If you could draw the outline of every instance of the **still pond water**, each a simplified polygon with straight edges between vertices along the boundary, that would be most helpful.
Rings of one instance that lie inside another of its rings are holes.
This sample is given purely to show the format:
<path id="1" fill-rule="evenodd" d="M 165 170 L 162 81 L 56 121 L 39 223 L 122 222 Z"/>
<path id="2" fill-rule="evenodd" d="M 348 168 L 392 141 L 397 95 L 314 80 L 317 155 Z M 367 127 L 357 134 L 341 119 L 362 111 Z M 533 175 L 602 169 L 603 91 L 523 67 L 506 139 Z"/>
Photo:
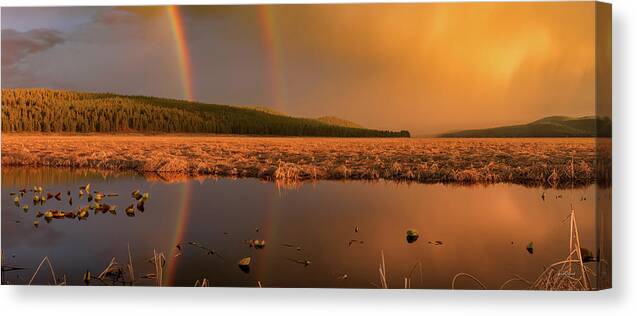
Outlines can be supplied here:
<path id="1" fill-rule="evenodd" d="M 572 205 L 576 212 L 582 245 L 597 254 L 596 204 L 610 199 L 610 190 L 592 186 L 567 190 L 535 188 L 506 184 L 467 186 L 386 182 L 340 181 L 321 181 L 288 188 L 255 179 L 208 178 L 184 180 L 176 182 L 152 181 L 137 174 L 105 174 L 89 171 L 73 171 L 54 169 L 4 169 L 2 173 L 2 248 L 5 264 L 26 268 L 20 271 L 6 272 L 4 281 L 15 284 L 26 284 L 43 257 L 48 255 L 58 276 L 66 275 L 67 283 L 81 285 L 85 270 L 96 274 L 103 270 L 114 256 L 122 265 L 128 262 L 127 244 L 131 249 L 136 276 L 154 272 L 154 266 L 148 262 L 155 250 L 166 253 L 167 263 L 164 283 L 176 286 L 192 286 L 198 279 L 207 278 L 212 286 L 256 287 L 315 287 L 373 288 L 380 284 L 378 268 L 384 251 L 388 285 L 394 288 L 404 288 L 404 277 L 411 273 L 411 288 L 450 288 L 454 274 L 465 272 L 476 276 L 490 288 L 495 289 L 516 274 L 533 281 L 548 265 L 567 257 L 569 234 L 567 217 Z M 118 206 L 117 215 L 91 213 L 86 222 L 75 219 L 55 219 L 48 223 L 41 217 L 39 228 L 33 226 L 36 212 L 50 209 L 73 210 L 88 204 L 86 196 L 78 198 L 79 187 L 91 183 L 91 190 L 120 193 L 118 197 L 107 197 L 104 202 Z M 27 212 L 16 206 L 10 192 L 41 185 L 46 192 L 62 192 L 61 202 L 51 198 L 44 206 L 33 206 L 30 192 L 20 202 L 31 206 Z M 131 192 L 136 189 L 151 194 L 143 213 L 137 212 L 135 217 L 126 216 L 124 210 L 132 201 Z M 209 255 L 202 249 L 186 245 L 179 252 L 174 245 L 195 241 L 220 255 Z M 236 264 L 242 257 L 252 257 L 249 274 L 240 270 Z M 416 242 L 407 244 L 405 231 L 416 228 L 421 234 Z M 35 285 L 53 282 L 46 268 L 34 280 Z M 266 240 L 266 248 L 255 249 L 244 242 L 251 239 Z M 463 278 L 455 286 L 461 288 L 476 288 L 476 284 Z M 66 190 L 72 190 L 73 206 L 69 206 Z M 155 281 L 140 279 L 139 285 L 153 285 Z M 534 254 L 527 252 L 526 245 L 533 241 Z M 510 288 L 522 288 L 525 284 L 511 284 Z"/>

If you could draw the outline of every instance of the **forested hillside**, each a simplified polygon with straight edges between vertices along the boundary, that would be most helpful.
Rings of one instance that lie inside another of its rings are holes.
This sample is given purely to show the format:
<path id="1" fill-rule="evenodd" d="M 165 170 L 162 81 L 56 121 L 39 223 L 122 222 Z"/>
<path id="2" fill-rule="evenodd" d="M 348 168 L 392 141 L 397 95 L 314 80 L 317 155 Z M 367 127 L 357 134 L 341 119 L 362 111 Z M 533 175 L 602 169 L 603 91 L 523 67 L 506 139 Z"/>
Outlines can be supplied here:
<path id="1" fill-rule="evenodd" d="M 2 132 L 62 132 L 85 133 L 103 132 L 107 133 L 130 132 L 155 133 L 200 133 L 299 136 L 360 137 L 410 137 L 409 132 L 405 131 L 396 132 L 337 126 L 312 119 L 291 117 L 247 108 L 141 96 L 127 96 L 104 93 L 90 93 L 43 89 L 2 89 Z"/>

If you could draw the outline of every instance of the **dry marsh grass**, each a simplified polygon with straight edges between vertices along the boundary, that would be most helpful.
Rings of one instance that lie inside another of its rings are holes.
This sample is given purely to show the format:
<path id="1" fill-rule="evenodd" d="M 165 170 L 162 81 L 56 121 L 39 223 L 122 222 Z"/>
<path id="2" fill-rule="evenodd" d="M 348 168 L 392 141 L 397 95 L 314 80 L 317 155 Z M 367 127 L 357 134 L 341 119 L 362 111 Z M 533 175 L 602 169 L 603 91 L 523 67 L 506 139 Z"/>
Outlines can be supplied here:
<path id="1" fill-rule="evenodd" d="M 491 183 L 514 183 L 535 186 L 560 186 L 585 185 L 593 183 L 610 184 L 611 176 L 610 141 L 603 139 L 564 138 L 558 139 L 451 139 L 285 138 L 263 137 L 106 135 L 74 135 L 2 134 L 2 166 L 77 168 L 117 171 L 134 171 L 146 174 L 155 174 L 160 180 L 197 176 L 253 177 L 267 180 L 291 182 L 326 179 L 376 180 L 380 179 L 429 183 L 456 183 L 460 184 Z"/>

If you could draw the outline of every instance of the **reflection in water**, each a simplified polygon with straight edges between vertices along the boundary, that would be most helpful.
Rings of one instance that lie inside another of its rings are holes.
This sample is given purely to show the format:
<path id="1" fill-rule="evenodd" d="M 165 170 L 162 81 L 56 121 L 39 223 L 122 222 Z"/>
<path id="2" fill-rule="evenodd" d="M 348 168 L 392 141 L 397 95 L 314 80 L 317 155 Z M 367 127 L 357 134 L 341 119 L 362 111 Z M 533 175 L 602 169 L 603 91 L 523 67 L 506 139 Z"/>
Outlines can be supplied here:
<path id="1" fill-rule="evenodd" d="M 572 205 L 576 212 L 582 246 L 610 261 L 610 240 L 600 237 L 595 224 L 597 215 L 610 222 L 610 208 L 600 209 L 611 198 L 609 189 L 597 189 L 593 186 L 569 190 L 555 190 L 504 184 L 485 186 L 451 186 L 436 184 L 404 184 L 392 182 L 322 181 L 288 189 L 254 179 L 201 179 L 170 183 L 149 181 L 135 174 L 109 174 L 43 169 L 32 170 L 8 169 L 2 171 L 2 248 L 5 263 L 29 269 L 5 273 L 6 281 L 26 284 L 44 255 L 49 257 L 58 276 L 66 275 L 69 284 L 82 284 L 85 270 L 97 273 L 103 270 L 114 256 L 122 264 L 128 262 L 128 243 L 137 276 L 154 272 L 154 265 L 149 262 L 154 250 L 166 254 L 165 284 L 191 286 L 204 278 L 213 286 L 316 287 L 374 287 L 380 283 L 378 270 L 383 250 L 388 287 L 400 288 L 404 286 L 404 277 L 411 275 L 411 288 L 449 288 L 454 275 L 462 271 L 476 276 L 489 288 L 496 288 L 516 274 L 532 281 L 550 264 L 563 259 L 568 254 L 569 226 L 564 220 L 569 214 Z M 85 221 L 66 219 L 43 223 L 36 229 L 32 224 L 36 212 L 51 208 L 72 210 L 65 201 L 48 200 L 45 205 L 31 207 L 27 212 L 13 206 L 13 198 L 8 194 L 24 187 L 43 186 L 45 191 L 56 192 L 72 188 L 77 202 L 73 208 L 87 204 L 86 199 L 78 200 L 76 189 L 89 183 L 94 190 L 121 193 L 117 196 L 106 198 L 109 204 L 125 208 L 131 201 L 130 192 L 135 189 L 151 193 L 144 212 L 134 217 L 93 214 Z M 472 280 L 462 279 L 456 283 L 456 288 L 477 288 Z M 33 283 L 49 284 L 50 275 L 40 272 Z M 410 243 L 405 239 L 410 229 L 419 236 Z M 251 257 L 249 267 L 239 268 L 238 261 Z M 154 280 L 140 279 L 138 284 L 154 285 Z M 264 247 L 255 247 L 254 240 L 265 241 Z M 511 284 L 509 288 L 522 288 L 525 284 Z M 533 255 L 525 248 L 533 242 Z M 597 247 L 598 239 L 607 248 Z M 202 247 L 189 245 L 193 241 Z"/>

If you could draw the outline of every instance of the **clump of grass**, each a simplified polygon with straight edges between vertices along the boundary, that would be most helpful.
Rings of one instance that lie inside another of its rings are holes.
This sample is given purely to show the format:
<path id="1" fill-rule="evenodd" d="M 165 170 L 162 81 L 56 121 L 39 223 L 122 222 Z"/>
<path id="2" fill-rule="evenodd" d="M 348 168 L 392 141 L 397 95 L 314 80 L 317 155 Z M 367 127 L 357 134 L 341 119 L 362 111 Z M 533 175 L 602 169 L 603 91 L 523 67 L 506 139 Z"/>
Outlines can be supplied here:
<path id="1" fill-rule="evenodd" d="M 518 275 L 504 282 L 498 289 L 505 289 L 510 284 L 514 282 L 520 282 L 526 284 L 528 290 L 549 290 L 556 291 L 560 290 L 573 291 L 593 290 L 594 288 L 590 280 L 591 275 L 595 276 L 595 272 L 590 267 L 586 266 L 582 253 L 576 219 L 574 210 L 572 210 L 567 218 L 570 222 L 569 253 L 565 259 L 554 263 L 549 266 L 532 282 Z M 456 282 L 459 278 L 464 277 L 471 279 L 483 289 L 488 287 L 475 276 L 464 272 L 462 272 L 455 275 L 452 281 L 451 288 L 455 290 Z"/>
<path id="2" fill-rule="evenodd" d="M 590 275 L 595 275 L 592 269 L 585 265 L 580 244 L 579 234 L 575 217 L 575 213 L 572 209 L 569 216 L 570 220 L 570 229 L 569 252 L 568 256 L 563 260 L 552 264 L 542 272 L 536 280 L 530 287 L 530 289 L 541 290 L 592 290 L 593 288 L 590 279 Z"/>

